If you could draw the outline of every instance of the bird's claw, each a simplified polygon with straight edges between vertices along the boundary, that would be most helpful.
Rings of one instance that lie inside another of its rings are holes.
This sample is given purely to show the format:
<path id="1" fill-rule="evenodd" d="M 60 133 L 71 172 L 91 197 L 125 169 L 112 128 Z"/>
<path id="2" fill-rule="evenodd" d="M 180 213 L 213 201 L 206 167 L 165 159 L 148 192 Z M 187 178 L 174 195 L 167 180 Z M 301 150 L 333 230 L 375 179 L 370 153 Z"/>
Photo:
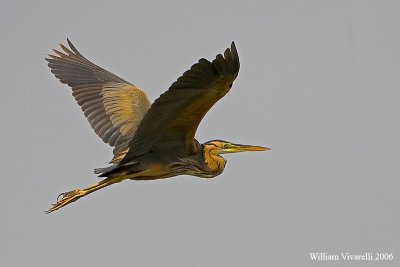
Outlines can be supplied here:
<path id="1" fill-rule="evenodd" d="M 57 197 L 57 201 L 54 205 L 53 203 L 52 206 L 48 211 L 45 211 L 46 214 L 50 213 L 59 209 L 75 201 L 81 197 L 82 196 L 81 192 L 83 192 L 79 189 L 77 189 L 75 190 L 63 193 L 62 193 Z"/>

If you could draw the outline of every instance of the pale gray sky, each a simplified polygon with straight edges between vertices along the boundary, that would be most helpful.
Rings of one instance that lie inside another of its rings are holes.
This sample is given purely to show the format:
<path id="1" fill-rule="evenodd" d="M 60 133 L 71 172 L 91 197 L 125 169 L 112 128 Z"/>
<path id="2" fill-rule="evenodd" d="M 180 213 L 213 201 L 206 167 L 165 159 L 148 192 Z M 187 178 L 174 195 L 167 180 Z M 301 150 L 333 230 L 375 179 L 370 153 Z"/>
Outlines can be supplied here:
<path id="1" fill-rule="evenodd" d="M 396 260 L 384 265 L 398 265 L 400 254 L 399 206 L 400 200 L 400 122 L 400 1 L 210 1 L 1 1 L 0 18 L 2 87 L 0 91 L 0 118 L 3 124 L 1 133 L 0 204 L 2 215 L 0 222 L 0 266 L 13 266 L 186 266 L 354 266 L 352 262 L 312 262 L 308 252 L 340 253 L 393 252 Z M 197 134 L 198 140 L 223 139 L 234 142 L 268 146 L 273 150 L 266 153 L 247 153 L 227 155 L 228 164 L 224 173 L 213 180 L 182 176 L 167 180 L 144 182 L 125 182 L 97 192 L 51 215 L 43 214 L 59 193 L 91 184 L 97 179 L 92 173 L 93 168 L 105 166 L 112 156 L 111 149 L 94 134 L 67 87 L 61 84 L 50 72 L 44 59 L 59 42 L 65 43 L 67 37 L 92 61 L 146 90 L 152 101 L 202 56 L 212 60 L 235 40 L 241 61 L 241 70 L 232 90 L 207 114 Z M 382 262 L 363 262 L 360 266 L 384 266 Z"/>

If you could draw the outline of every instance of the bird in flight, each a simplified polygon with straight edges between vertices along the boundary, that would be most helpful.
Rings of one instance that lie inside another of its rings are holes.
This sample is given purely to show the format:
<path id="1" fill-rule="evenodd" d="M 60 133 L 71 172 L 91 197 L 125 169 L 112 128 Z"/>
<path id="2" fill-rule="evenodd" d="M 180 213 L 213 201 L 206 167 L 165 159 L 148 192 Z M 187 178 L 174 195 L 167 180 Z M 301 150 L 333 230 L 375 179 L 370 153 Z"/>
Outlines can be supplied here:
<path id="1" fill-rule="evenodd" d="M 237 144 L 221 140 L 212 140 L 202 144 L 194 138 L 197 129 L 202 119 L 211 107 L 229 91 L 238 74 L 240 65 L 237 51 L 234 42 L 222 55 L 218 54 L 212 62 L 202 58 L 172 84 L 169 89 L 151 104 L 145 92 L 138 87 L 132 84 L 91 62 L 78 51 L 67 38 L 69 48 L 60 43 L 62 51 L 54 50 L 54 54 L 46 58 L 51 71 L 61 82 L 71 87 L 73 96 L 81 108 L 96 134 L 106 143 L 113 147 L 113 157 L 108 167 L 95 169 L 94 173 L 105 179 L 84 189 L 78 189 L 60 194 L 56 202 L 46 213 L 53 212 L 95 191 L 124 180 L 149 180 L 162 179 L 180 175 L 190 175 L 205 178 L 212 178 L 222 173 L 225 167 L 226 161 L 220 154 L 248 151 L 259 151 L 270 150 L 266 147 Z"/>

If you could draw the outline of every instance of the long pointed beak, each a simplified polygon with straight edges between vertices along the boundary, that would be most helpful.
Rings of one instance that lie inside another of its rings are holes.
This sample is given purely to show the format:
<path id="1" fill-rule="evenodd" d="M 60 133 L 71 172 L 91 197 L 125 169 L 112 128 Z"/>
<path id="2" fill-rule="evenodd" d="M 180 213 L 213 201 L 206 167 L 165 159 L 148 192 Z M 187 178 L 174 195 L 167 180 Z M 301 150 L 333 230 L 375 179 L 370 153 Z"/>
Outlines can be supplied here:
<path id="1" fill-rule="evenodd" d="M 246 145 L 236 144 L 232 144 L 231 147 L 224 149 L 224 152 L 227 153 L 233 153 L 251 151 L 259 151 L 272 150 L 269 148 L 260 146 Z"/>

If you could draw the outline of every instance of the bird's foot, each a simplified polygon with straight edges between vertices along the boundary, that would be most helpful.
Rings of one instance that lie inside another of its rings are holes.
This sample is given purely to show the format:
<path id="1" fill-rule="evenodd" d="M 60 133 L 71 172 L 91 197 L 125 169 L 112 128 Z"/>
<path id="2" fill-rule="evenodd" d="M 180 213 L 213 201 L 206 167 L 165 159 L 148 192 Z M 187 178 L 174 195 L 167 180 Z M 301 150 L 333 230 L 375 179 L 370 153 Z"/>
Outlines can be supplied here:
<path id="1" fill-rule="evenodd" d="M 85 195 L 83 190 L 79 189 L 77 189 L 72 191 L 71 191 L 60 194 L 57 198 L 57 202 L 54 204 L 52 204 L 52 207 L 47 211 L 45 211 L 46 214 L 50 213 L 59 209 L 77 200 L 83 196 L 84 195 Z"/>

